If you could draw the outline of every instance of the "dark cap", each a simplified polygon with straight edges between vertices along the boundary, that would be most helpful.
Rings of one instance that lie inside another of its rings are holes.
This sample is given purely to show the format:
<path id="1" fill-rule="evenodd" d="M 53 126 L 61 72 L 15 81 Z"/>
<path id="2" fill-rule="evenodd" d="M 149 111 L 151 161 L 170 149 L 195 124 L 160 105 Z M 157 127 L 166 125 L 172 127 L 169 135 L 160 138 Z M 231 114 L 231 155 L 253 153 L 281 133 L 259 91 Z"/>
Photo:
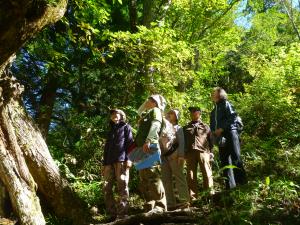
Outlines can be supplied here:
<path id="1" fill-rule="evenodd" d="M 198 107 L 196 106 L 192 106 L 187 109 L 191 112 L 200 112 L 201 114 L 202 110 Z"/>

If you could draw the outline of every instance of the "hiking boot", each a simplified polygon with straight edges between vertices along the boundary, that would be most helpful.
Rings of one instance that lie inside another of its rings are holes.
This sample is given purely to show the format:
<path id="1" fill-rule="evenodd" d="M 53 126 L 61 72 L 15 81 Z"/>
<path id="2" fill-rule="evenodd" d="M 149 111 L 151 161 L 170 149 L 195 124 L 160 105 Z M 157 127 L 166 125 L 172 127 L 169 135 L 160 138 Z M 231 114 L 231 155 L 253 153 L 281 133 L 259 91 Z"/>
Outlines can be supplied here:
<path id="1" fill-rule="evenodd" d="M 167 211 L 175 211 L 176 209 L 176 205 L 174 206 L 169 206 L 167 207 Z"/>
<path id="2" fill-rule="evenodd" d="M 186 209 L 190 207 L 190 203 L 188 202 L 182 202 L 184 203 L 180 203 L 176 205 L 176 209 Z"/>
<path id="3" fill-rule="evenodd" d="M 151 210 L 146 213 L 153 214 L 161 213 L 165 212 L 165 209 L 164 209 L 160 207 L 157 206 L 155 207 Z"/>
<path id="4" fill-rule="evenodd" d="M 148 212 L 152 210 L 153 210 L 154 206 L 155 205 L 151 203 L 147 203 L 143 205 L 144 212 Z"/>
<path id="5" fill-rule="evenodd" d="M 182 210 L 187 209 L 190 207 L 190 203 L 188 202 L 185 202 L 181 203 L 176 204 L 178 205 L 168 207 L 168 211 Z"/>
<path id="6" fill-rule="evenodd" d="M 122 220 L 127 218 L 129 216 L 125 214 L 126 215 L 117 215 L 116 220 Z"/>
<path id="7" fill-rule="evenodd" d="M 113 215 L 111 215 L 107 217 L 107 221 L 108 223 L 112 222 L 116 220 L 117 216 Z"/>

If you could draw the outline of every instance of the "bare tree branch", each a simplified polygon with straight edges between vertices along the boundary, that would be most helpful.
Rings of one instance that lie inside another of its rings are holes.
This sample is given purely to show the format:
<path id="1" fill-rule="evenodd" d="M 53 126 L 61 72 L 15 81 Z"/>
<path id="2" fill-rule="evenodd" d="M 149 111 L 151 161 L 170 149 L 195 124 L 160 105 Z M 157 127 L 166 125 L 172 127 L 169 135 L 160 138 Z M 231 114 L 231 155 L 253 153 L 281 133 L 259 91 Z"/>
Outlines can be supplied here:
<path id="1" fill-rule="evenodd" d="M 220 16 L 219 16 L 209 24 L 199 33 L 197 38 L 199 39 L 199 38 L 203 37 L 207 30 L 211 28 L 217 23 L 225 16 L 226 16 L 229 11 L 239 2 L 241 1 L 239 0 L 235 0 L 233 1 L 232 1 L 226 10 L 222 12 Z M 193 36 L 192 34 L 191 36 Z"/>
<path id="2" fill-rule="evenodd" d="M 292 12 L 293 8 L 292 10 L 292 6 L 291 4 L 291 9 L 289 10 L 285 0 L 280 0 L 280 3 L 282 3 L 287 14 L 289 19 L 296 34 L 299 40 L 300 40 L 300 33 L 298 29 L 296 24 L 295 23 L 294 18 Z"/>

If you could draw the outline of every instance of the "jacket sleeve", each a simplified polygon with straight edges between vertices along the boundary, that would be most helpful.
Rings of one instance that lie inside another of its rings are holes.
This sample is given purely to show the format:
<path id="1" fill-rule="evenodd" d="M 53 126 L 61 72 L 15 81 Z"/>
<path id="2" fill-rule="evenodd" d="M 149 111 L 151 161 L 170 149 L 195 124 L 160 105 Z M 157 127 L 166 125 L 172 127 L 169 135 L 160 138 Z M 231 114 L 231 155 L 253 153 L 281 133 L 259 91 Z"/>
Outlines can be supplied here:
<path id="1" fill-rule="evenodd" d="M 185 126 L 181 129 L 183 130 L 184 144 L 184 153 L 187 153 L 188 151 L 187 141 L 186 126 Z"/>
<path id="2" fill-rule="evenodd" d="M 125 137 L 125 141 L 126 153 L 127 151 L 130 146 L 134 141 L 133 137 L 132 130 L 131 126 L 128 124 L 127 123 L 125 130 L 126 128 L 125 132 L 126 130 Z"/>
<path id="3" fill-rule="evenodd" d="M 215 112 L 215 109 L 214 108 L 210 114 L 210 130 L 213 131 L 215 130 L 215 120 L 214 116 Z"/>
<path id="4" fill-rule="evenodd" d="M 225 110 L 225 114 L 226 118 L 225 122 L 221 128 L 223 128 L 223 130 L 231 130 L 232 125 L 234 125 L 236 118 L 237 115 L 233 106 L 227 101 L 226 100 Z"/>
<path id="5" fill-rule="evenodd" d="M 213 148 L 213 136 L 211 135 L 213 135 L 210 129 L 209 128 L 208 126 L 207 142 L 208 140 L 210 152 L 212 152 Z"/>
<path id="6" fill-rule="evenodd" d="M 159 138 L 159 134 L 161 127 L 161 122 L 157 120 L 153 120 L 151 124 L 151 125 L 148 135 L 146 139 L 147 140 L 151 143 L 158 143 Z"/>
<path id="7" fill-rule="evenodd" d="M 163 119 L 162 117 L 162 113 L 159 108 L 154 108 L 151 112 L 151 120 L 152 120 L 150 129 L 149 130 L 148 135 L 146 139 L 147 140 L 151 143 L 158 143 L 159 139 L 159 135 L 161 128 Z"/>
<path id="8" fill-rule="evenodd" d="M 103 156 L 102 160 L 102 164 L 105 164 L 105 162 L 107 159 L 106 160 L 107 156 L 107 153 L 109 149 L 108 150 L 109 146 L 109 136 L 107 135 L 105 142 Z"/>
<path id="9" fill-rule="evenodd" d="M 180 127 L 176 133 L 176 139 L 179 145 L 177 150 L 179 158 L 180 157 L 184 157 L 185 153 L 185 144 L 184 133 L 183 128 Z"/>

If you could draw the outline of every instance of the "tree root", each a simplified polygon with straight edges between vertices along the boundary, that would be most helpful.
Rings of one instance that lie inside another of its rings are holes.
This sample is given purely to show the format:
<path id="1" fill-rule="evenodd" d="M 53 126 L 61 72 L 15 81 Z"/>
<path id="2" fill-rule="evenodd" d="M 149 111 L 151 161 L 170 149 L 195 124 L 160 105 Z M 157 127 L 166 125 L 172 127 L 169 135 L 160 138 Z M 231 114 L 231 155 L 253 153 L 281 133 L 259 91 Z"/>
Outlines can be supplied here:
<path id="1" fill-rule="evenodd" d="M 189 210 L 181 211 L 183 210 L 179 211 L 175 211 L 158 213 L 145 213 L 134 215 L 127 217 L 126 218 L 121 220 L 117 220 L 113 222 L 104 224 L 96 224 L 99 225 L 152 225 L 180 225 L 187 225 L 198 224 L 199 222 L 203 216 L 203 214 L 198 211 L 198 212 L 193 210 Z"/>

